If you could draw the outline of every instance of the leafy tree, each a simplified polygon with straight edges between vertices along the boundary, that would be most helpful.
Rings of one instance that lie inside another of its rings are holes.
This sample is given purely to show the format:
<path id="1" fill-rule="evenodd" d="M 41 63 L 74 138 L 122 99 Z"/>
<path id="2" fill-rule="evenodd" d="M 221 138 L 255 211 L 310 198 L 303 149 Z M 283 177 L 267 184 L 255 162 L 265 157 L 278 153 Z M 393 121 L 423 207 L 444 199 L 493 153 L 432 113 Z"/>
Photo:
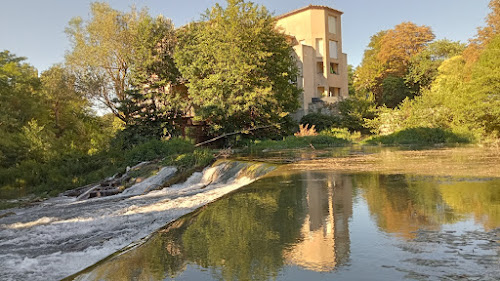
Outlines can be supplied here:
<path id="1" fill-rule="evenodd" d="M 500 137 L 500 35 L 498 35 L 485 47 L 472 71 L 472 77 L 466 92 L 469 93 L 470 99 L 464 101 L 463 110 L 471 115 L 471 119 L 477 124 L 482 126 L 487 133 L 494 133 L 496 137 Z"/>
<path id="2" fill-rule="evenodd" d="M 355 95 L 356 90 L 354 85 L 355 71 L 354 67 L 352 65 L 348 65 L 348 90 L 349 96 Z"/>
<path id="3" fill-rule="evenodd" d="M 316 126 L 314 127 L 317 132 L 320 132 L 324 130 L 329 129 L 332 127 L 339 127 L 340 125 L 340 118 L 337 116 L 328 115 L 319 113 L 309 113 L 301 118 L 300 123 L 300 124 L 314 126 L 312 125 Z"/>
<path id="4" fill-rule="evenodd" d="M 404 79 L 400 77 L 390 75 L 383 80 L 383 92 L 382 101 L 386 106 L 390 108 L 394 108 L 402 101 L 407 97 L 411 97 L 410 91 L 406 85 Z"/>
<path id="5" fill-rule="evenodd" d="M 120 104 L 118 108 L 126 117 L 126 124 L 124 134 L 128 141 L 136 143 L 143 139 L 171 137 L 179 134 L 182 123 L 182 118 L 189 109 L 187 93 L 180 83 L 180 74 L 175 65 L 173 55 L 176 42 L 174 27 L 171 21 L 160 16 L 154 19 L 146 17 L 139 23 L 138 28 L 137 49 L 141 50 L 131 72 L 131 89 L 126 91 L 127 97 Z"/>
<path id="6" fill-rule="evenodd" d="M 107 130 L 110 130 L 108 123 L 105 119 L 97 117 L 91 109 L 91 104 L 85 96 L 77 92 L 75 88 L 75 84 L 76 78 L 70 71 L 62 65 L 55 65 L 50 68 L 41 74 L 40 79 L 42 83 L 41 92 L 45 98 L 44 102 L 49 110 L 49 115 L 47 120 L 45 133 L 51 135 L 45 138 L 52 140 L 52 152 L 60 155 L 71 152 L 76 152 L 85 154 L 95 152 L 105 147 L 113 135 Z"/>
<path id="7" fill-rule="evenodd" d="M 465 50 L 465 45 L 459 42 L 455 42 L 445 39 L 441 40 L 438 40 L 431 43 L 422 52 L 411 58 L 406 75 L 404 77 L 405 83 L 411 91 L 412 96 L 420 95 L 424 89 L 428 89 L 438 74 L 438 69 L 442 62 L 450 58 L 461 54 Z"/>
<path id="8" fill-rule="evenodd" d="M 350 95 L 348 99 L 339 102 L 339 108 L 341 116 L 341 126 L 347 128 L 351 131 L 358 131 L 364 133 L 369 133 L 369 130 L 365 126 L 365 120 L 370 119 L 374 119 L 376 116 L 376 105 L 375 100 L 372 94 L 365 94 L 356 92 L 356 95 Z"/>
<path id="9" fill-rule="evenodd" d="M 388 67 L 387 71 L 391 74 L 394 74 L 400 76 L 405 73 L 411 58 L 421 52 L 435 37 L 431 30 L 431 28 L 427 26 L 418 26 L 411 22 L 404 22 L 395 26 L 395 29 L 388 30 L 384 35 L 381 40 L 380 52 L 377 55 L 379 60 Z"/>
<path id="10" fill-rule="evenodd" d="M 491 10 L 486 19 L 486 26 L 478 29 L 477 35 L 472 39 L 464 52 L 464 57 L 470 66 L 477 61 L 482 51 L 485 47 L 496 35 L 500 33 L 500 0 L 490 0 L 489 5 L 488 5 Z"/>
<path id="11" fill-rule="evenodd" d="M 377 101 L 382 99 L 382 90 L 381 83 L 385 76 L 385 67 L 378 57 L 381 48 L 382 40 L 387 31 L 380 31 L 371 37 L 371 40 L 363 55 L 363 59 L 359 67 L 356 68 L 355 74 L 354 87 L 357 93 L 372 93 Z"/>
<path id="12" fill-rule="evenodd" d="M 296 86 L 297 67 L 291 55 L 292 49 L 285 36 L 276 29 L 274 18 L 264 7 L 240 0 L 228 0 L 226 9 L 217 4 L 202 17 L 203 21 L 190 24 L 179 30 L 179 51 L 175 55 L 175 60 L 183 77 L 188 80 L 187 85 L 197 118 L 206 122 L 212 135 L 277 123 L 299 107 L 298 98 L 299 91 Z"/>
<path id="13" fill-rule="evenodd" d="M 113 9 L 106 3 L 95 2 L 91 4 L 91 17 L 87 22 L 78 17 L 72 19 L 66 31 L 72 44 L 72 50 L 66 57 L 68 64 L 73 67 L 77 76 L 77 84 L 80 91 L 102 102 L 121 120 L 126 121 L 128 117 L 117 107 L 128 98 L 128 90 L 152 78 L 152 69 L 156 70 L 155 82 L 164 83 L 163 78 L 172 81 L 177 75 L 177 71 L 172 71 L 173 63 L 171 58 L 173 46 L 173 24 L 161 16 L 153 20 L 145 9 L 138 11 L 133 8 L 127 14 Z"/>
<path id="14" fill-rule="evenodd" d="M 22 128 L 28 124 L 33 119 L 42 119 L 47 116 L 47 109 L 43 103 L 43 96 L 39 94 L 40 82 L 35 68 L 28 64 L 23 62 L 25 58 L 16 56 L 8 51 L 4 51 L 0 53 L 0 109 L 0 167 L 8 167 L 28 157 L 28 146 L 23 136 Z"/>
<path id="15" fill-rule="evenodd" d="M 357 91 L 366 94 L 372 93 L 378 105 L 385 104 L 390 107 L 394 107 L 406 97 L 411 96 L 411 92 L 404 80 L 398 78 L 404 78 L 410 67 L 417 56 L 427 47 L 428 43 L 434 39 L 434 35 L 429 27 L 425 26 L 419 26 L 410 22 L 403 22 L 392 29 L 379 32 L 372 37 L 367 49 L 364 54 L 363 60 L 360 66 L 356 70 L 355 77 L 356 75 L 355 87 Z"/>

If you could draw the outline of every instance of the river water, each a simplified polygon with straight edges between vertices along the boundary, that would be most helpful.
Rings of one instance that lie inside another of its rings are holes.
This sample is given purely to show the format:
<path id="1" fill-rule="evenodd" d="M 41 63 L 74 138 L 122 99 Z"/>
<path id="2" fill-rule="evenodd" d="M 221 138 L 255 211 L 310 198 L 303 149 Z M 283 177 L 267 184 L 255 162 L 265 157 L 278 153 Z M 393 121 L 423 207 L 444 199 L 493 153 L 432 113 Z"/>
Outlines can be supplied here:
<path id="1" fill-rule="evenodd" d="M 119 253 L 67 280 L 332 280 L 498 280 L 500 271 L 500 179 L 369 173 L 346 174 L 321 170 L 291 170 L 286 165 L 271 174 L 215 202 L 168 225 L 142 244 Z"/>
<path id="2" fill-rule="evenodd" d="M 183 280 L 440 280 L 496 280 L 500 274 L 500 193 L 499 154 L 479 154 L 475 151 L 462 150 L 440 151 L 383 153 L 351 158 L 350 152 L 337 157 L 276 167 L 262 163 L 230 161 L 216 163 L 213 167 L 194 175 L 185 183 L 161 190 L 132 196 L 124 194 L 98 199 L 80 201 L 70 198 L 56 198 L 30 208 L 6 210 L 12 214 L 0 218 L 0 280 Z"/>

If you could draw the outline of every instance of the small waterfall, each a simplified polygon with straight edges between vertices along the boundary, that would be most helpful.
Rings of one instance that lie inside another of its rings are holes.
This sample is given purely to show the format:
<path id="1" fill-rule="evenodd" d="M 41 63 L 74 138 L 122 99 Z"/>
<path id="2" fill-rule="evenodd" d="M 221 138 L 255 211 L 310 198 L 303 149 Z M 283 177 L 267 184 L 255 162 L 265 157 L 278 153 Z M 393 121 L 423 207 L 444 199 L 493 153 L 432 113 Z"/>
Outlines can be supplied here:
<path id="1" fill-rule="evenodd" d="M 172 167 L 165 167 L 157 174 L 130 188 L 121 194 L 79 201 L 63 197 L 59 200 L 51 200 L 29 208 L 5 210 L 14 214 L 0 218 L 0 280 L 49 280 L 60 279 L 75 273 L 95 263 L 109 255 L 146 236 L 170 222 L 254 181 L 275 169 L 275 166 L 264 163 L 223 160 L 215 163 L 201 172 L 194 173 L 186 182 L 158 190 L 151 190 L 158 187 L 158 183 L 173 175 L 177 171 Z"/>
<path id="2" fill-rule="evenodd" d="M 125 190 L 122 194 L 125 195 L 137 195 L 146 193 L 157 188 L 161 186 L 178 171 L 176 167 L 163 167 L 156 175 L 152 176 L 141 182 L 137 183 L 130 187 Z"/>

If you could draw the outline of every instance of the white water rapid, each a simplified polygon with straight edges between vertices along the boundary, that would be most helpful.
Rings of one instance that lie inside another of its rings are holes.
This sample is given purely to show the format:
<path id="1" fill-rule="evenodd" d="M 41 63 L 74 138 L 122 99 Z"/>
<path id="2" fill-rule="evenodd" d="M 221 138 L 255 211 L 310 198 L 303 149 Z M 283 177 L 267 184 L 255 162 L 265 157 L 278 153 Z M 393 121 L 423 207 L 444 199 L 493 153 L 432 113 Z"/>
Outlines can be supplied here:
<path id="1" fill-rule="evenodd" d="M 216 164 L 200 173 L 194 173 L 185 183 L 154 191 L 146 192 L 152 187 L 143 185 L 117 195 L 80 201 L 69 197 L 57 197 L 32 207 L 7 210 L 2 211 L 3 215 L 9 212 L 13 214 L 0 218 L 0 280 L 57 280 L 75 273 L 93 264 L 128 245 L 145 237 L 166 224 L 247 184 L 266 174 L 274 168 L 266 164 L 261 164 L 229 161 Z M 163 172 L 175 171 L 171 168 Z"/>

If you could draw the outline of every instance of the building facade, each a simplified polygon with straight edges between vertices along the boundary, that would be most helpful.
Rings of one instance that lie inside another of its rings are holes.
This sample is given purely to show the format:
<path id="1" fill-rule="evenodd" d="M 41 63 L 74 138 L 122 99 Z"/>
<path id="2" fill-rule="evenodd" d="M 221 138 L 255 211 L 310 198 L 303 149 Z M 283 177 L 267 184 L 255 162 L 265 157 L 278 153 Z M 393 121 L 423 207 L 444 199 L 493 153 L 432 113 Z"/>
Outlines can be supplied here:
<path id="1" fill-rule="evenodd" d="M 342 52 L 341 16 L 342 12 L 326 6 L 309 5 L 309 6 L 287 13 L 277 17 L 277 27 L 282 29 L 292 40 L 299 69 L 298 86 L 304 90 L 301 99 L 301 107 L 295 116 L 300 119 L 303 115 L 317 111 L 348 97 L 347 55 Z"/>

